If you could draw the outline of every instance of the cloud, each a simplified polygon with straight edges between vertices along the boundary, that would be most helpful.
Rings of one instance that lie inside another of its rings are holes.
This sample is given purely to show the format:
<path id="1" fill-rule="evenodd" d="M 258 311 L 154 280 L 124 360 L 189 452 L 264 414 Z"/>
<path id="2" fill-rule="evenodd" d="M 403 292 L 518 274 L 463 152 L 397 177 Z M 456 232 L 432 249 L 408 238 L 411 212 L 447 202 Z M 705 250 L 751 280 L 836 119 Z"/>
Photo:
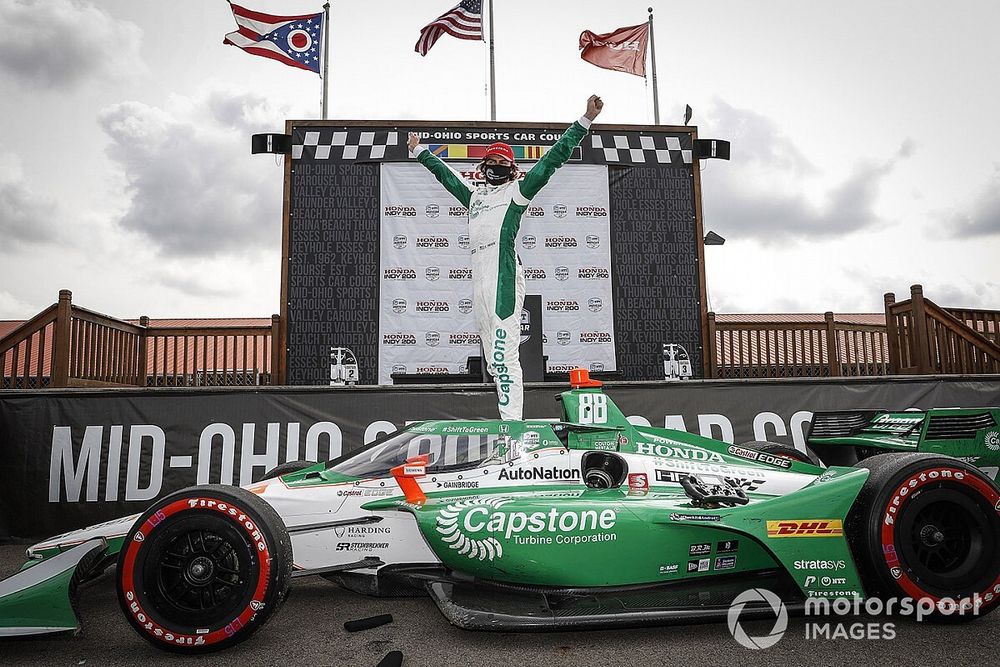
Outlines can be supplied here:
<path id="1" fill-rule="evenodd" d="M 4 239 L 0 246 L 0 254 L 8 253 L 26 244 L 35 244 L 54 240 L 57 232 L 58 208 L 54 200 L 33 192 L 25 182 L 20 161 L 17 156 L 11 153 L 0 153 L 0 239 Z"/>
<path id="2" fill-rule="evenodd" d="M 753 111 L 735 108 L 717 99 L 708 114 L 713 132 L 732 141 L 732 161 L 728 163 L 708 163 L 709 169 L 702 177 L 706 227 L 769 243 L 834 237 L 884 224 L 875 211 L 880 184 L 899 162 L 911 156 L 915 150 L 912 142 L 907 140 L 894 155 L 882 162 L 861 163 L 841 182 L 831 187 L 821 188 L 811 197 L 809 189 L 815 190 L 822 175 L 789 138 L 780 133 L 773 121 Z"/>
<path id="3" fill-rule="evenodd" d="M 0 320 L 7 319 L 20 320 L 30 318 L 42 308 L 36 308 L 19 299 L 9 292 L 0 289 Z"/>
<path id="4" fill-rule="evenodd" d="M 250 155 L 250 133 L 280 130 L 289 111 L 273 107 L 264 97 L 250 93 L 207 88 L 193 98 L 174 97 L 166 110 L 136 102 L 122 102 L 100 111 L 98 122 L 111 141 L 107 154 L 122 168 L 130 200 L 118 224 L 147 238 L 164 255 L 178 257 L 207 257 L 225 254 L 244 254 L 276 241 L 281 218 L 281 174 L 270 157 Z"/>
<path id="5" fill-rule="evenodd" d="M 997 167 L 988 182 L 980 188 L 978 192 L 963 210 L 956 211 L 947 216 L 947 224 L 949 235 L 953 233 L 960 236 L 969 237 L 978 237 L 991 236 L 1000 234 L 1000 167 Z"/>
<path id="6" fill-rule="evenodd" d="M 0 4 L 0 70 L 29 87 L 48 89 L 74 87 L 88 80 L 100 78 L 118 78 L 128 72 L 143 69 L 139 48 L 143 31 L 134 23 L 116 18 L 91 3 L 78 0 L 8 0 Z"/>

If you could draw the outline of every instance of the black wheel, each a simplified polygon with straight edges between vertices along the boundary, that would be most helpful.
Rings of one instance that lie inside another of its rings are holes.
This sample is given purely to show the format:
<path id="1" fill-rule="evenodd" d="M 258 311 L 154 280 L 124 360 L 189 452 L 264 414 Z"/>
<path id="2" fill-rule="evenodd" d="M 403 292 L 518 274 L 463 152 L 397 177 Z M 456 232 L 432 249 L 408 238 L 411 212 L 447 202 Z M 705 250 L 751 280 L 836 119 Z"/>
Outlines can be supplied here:
<path id="1" fill-rule="evenodd" d="M 279 465 L 266 472 L 260 481 L 272 479 L 291 473 L 296 472 L 317 464 L 311 461 L 291 461 Z"/>
<path id="2" fill-rule="evenodd" d="M 928 619 L 943 621 L 968 621 L 992 611 L 1000 601 L 1000 493 L 993 482 L 975 467 L 953 458 L 921 453 L 875 455 L 858 463 L 856 467 L 869 469 L 871 474 L 859 494 L 848 520 L 847 533 L 868 595 L 928 599 L 937 606 Z M 979 602 L 978 612 L 957 613 L 956 608 L 969 607 L 977 598 Z"/>
<path id="3" fill-rule="evenodd" d="M 143 638 L 159 648 L 182 653 L 202 653 L 222 649 L 242 641 L 264 624 L 286 598 L 293 560 L 288 532 L 276 511 L 256 495 L 236 487 L 209 485 L 187 488 L 161 499 L 142 515 L 125 538 L 118 560 L 117 587 L 119 602 L 129 622 Z"/>
<path id="4" fill-rule="evenodd" d="M 752 441 L 741 444 L 741 446 L 758 451 L 768 453 L 777 456 L 817 466 L 821 465 L 818 459 L 811 451 L 803 452 L 794 447 L 788 445 L 763 441 Z"/>

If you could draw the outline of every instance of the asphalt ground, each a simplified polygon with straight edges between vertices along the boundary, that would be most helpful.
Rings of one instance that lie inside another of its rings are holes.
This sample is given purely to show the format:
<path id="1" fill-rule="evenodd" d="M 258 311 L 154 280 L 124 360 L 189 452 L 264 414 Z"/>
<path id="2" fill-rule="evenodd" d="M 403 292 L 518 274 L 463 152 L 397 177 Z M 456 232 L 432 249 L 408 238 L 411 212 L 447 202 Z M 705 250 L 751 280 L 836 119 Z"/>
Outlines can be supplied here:
<path id="1" fill-rule="evenodd" d="M 449 625 L 429 598 L 383 599 L 362 597 L 315 577 L 294 580 L 289 600 L 269 622 L 248 640 L 228 650 L 195 658 L 166 654 L 148 644 L 132 630 L 118 608 L 113 579 L 109 573 L 81 588 L 79 611 L 83 620 L 82 633 L 23 639 L 0 639 L 0 664 L 89 666 L 100 665 L 236 665 L 324 665 L 375 666 L 391 650 L 403 651 L 403 665 L 519 666 L 596 665 L 680 665 L 701 667 L 719 665 L 870 665 L 997 664 L 996 648 L 1000 635 L 1000 613 L 959 625 L 921 624 L 909 619 L 859 617 L 819 619 L 792 618 L 781 641 L 764 650 L 746 650 L 733 639 L 725 623 L 639 629 L 533 634 L 467 632 Z M 850 625 L 894 623 L 894 639 L 806 639 L 807 624 L 818 621 Z M 344 621 L 390 612 L 395 622 L 371 630 L 349 633 L 342 628 Z M 15 572 L 23 561 L 24 545 L 1 545 L 0 550 L 0 578 Z M 770 620 L 744 623 L 749 635 L 766 635 L 775 623 Z"/>

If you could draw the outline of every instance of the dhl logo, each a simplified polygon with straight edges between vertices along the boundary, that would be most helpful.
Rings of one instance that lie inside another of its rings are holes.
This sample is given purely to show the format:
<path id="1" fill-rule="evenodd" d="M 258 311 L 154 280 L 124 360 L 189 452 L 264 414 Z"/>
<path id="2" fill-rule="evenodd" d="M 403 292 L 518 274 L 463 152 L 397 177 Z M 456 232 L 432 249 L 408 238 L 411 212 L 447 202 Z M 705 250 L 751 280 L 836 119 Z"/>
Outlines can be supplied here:
<path id="1" fill-rule="evenodd" d="M 842 521 L 838 519 L 821 520 L 791 520 L 767 521 L 767 537 L 772 538 L 801 537 L 836 537 L 844 535 Z"/>

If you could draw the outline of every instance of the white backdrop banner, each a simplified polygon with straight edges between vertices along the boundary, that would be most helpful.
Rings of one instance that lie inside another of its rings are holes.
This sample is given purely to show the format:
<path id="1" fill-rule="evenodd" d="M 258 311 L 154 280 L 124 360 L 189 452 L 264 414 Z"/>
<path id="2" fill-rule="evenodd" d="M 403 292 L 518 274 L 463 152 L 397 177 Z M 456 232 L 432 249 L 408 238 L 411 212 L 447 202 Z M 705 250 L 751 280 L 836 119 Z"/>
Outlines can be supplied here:
<path id="1" fill-rule="evenodd" d="M 379 384 L 391 384 L 390 373 L 465 373 L 467 357 L 479 355 L 479 339 L 472 311 L 467 212 L 422 165 L 412 163 L 382 163 L 381 172 Z M 525 270 L 526 294 L 542 295 L 543 345 L 550 373 L 583 366 L 596 370 L 616 370 L 612 298 L 608 174 L 606 166 L 568 164 L 558 171 L 534 200 L 523 218 L 516 249 Z M 450 163 L 470 181 L 478 177 L 475 163 Z"/>

